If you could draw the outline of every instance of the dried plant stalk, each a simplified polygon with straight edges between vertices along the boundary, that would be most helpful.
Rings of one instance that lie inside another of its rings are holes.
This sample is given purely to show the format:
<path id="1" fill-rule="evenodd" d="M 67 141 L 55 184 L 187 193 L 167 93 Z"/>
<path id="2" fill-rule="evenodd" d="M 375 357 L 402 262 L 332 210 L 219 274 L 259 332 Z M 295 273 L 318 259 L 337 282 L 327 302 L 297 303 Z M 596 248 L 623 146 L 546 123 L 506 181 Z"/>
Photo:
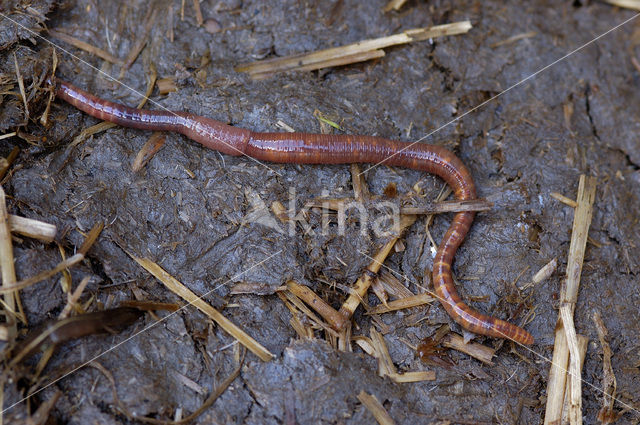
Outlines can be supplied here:
<path id="1" fill-rule="evenodd" d="M 596 179 L 581 174 L 579 184 L 567 265 L 566 278 L 561 293 L 561 304 L 554 347 L 554 359 L 558 358 L 559 364 L 563 364 L 568 350 L 568 371 L 571 382 L 568 400 L 569 400 L 568 415 L 571 425 L 578 425 L 582 423 L 581 376 L 580 347 L 573 321 L 573 315 L 576 304 L 589 227 L 591 222 L 596 185 Z M 547 401 L 545 420 L 545 425 L 558 423 L 562 418 L 561 407 L 564 402 L 564 387 L 560 388 L 560 383 L 564 378 L 556 375 L 567 373 L 566 367 L 561 369 L 552 364 L 550 374 L 549 393 Z M 559 332 L 564 332 L 565 339 L 558 337 Z"/>
<path id="2" fill-rule="evenodd" d="M 218 325 L 236 339 L 248 349 L 264 361 L 269 361 L 276 357 L 260 344 L 209 304 L 192 292 L 189 289 L 154 262 L 145 258 L 140 258 L 128 253 L 129 256 L 166 286 L 170 290 L 194 306 L 214 320 Z"/>
<path id="3" fill-rule="evenodd" d="M 24 236 L 41 240 L 45 242 L 53 242 L 57 232 L 56 226 L 45 222 L 14 215 L 9 215 L 8 219 L 11 232 L 20 234 Z"/>
<path id="4" fill-rule="evenodd" d="M 365 392 L 361 391 L 357 397 L 360 402 L 370 411 L 376 420 L 380 425 L 394 425 L 395 423 L 382 404 L 378 401 L 376 397 Z"/>
<path id="5" fill-rule="evenodd" d="M 315 52 L 299 54 L 280 58 L 270 59 L 240 65 L 234 69 L 238 72 L 247 72 L 254 78 L 260 78 L 273 73 L 293 70 L 308 69 L 318 69 L 338 64 L 342 65 L 370 59 L 371 52 L 375 52 L 386 47 L 450 35 L 462 34 L 467 32 L 473 27 L 469 21 L 462 21 L 453 23 L 426 28 L 408 30 L 401 33 L 381 38 L 366 40 L 343 46 L 321 50 Z M 376 57 L 380 57 L 380 52 L 372 54 Z"/>

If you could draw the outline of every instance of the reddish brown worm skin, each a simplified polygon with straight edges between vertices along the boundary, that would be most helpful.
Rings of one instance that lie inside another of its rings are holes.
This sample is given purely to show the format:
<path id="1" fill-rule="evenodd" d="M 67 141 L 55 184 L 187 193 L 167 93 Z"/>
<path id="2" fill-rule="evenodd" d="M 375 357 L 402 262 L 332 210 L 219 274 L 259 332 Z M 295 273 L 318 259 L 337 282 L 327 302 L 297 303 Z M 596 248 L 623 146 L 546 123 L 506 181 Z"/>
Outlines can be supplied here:
<path id="1" fill-rule="evenodd" d="M 177 112 L 136 109 L 101 99 L 60 80 L 55 80 L 56 96 L 94 117 L 127 127 L 144 130 L 177 132 L 211 149 L 234 156 L 246 155 L 257 160 L 282 163 L 329 164 L 356 163 L 378 163 L 415 169 L 437 175 L 443 179 L 452 187 L 455 197 L 460 200 L 470 200 L 476 197 L 475 187 L 469 171 L 457 157 L 445 148 L 420 143 L 410 144 L 373 136 L 296 133 L 263 133 L 230 126 L 215 120 L 183 112 Z M 457 212 L 438 249 L 434 260 L 433 281 L 437 295 L 448 314 L 465 329 L 476 333 L 493 337 L 506 338 L 524 344 L 533 344 L 533 337 L 524 329 L 502 320 L 478 313 L 466 305 L 458 295 L 452 279 L 451 266 L 456 251 L 468 232 L 474 217 L 475 212 Z"/>

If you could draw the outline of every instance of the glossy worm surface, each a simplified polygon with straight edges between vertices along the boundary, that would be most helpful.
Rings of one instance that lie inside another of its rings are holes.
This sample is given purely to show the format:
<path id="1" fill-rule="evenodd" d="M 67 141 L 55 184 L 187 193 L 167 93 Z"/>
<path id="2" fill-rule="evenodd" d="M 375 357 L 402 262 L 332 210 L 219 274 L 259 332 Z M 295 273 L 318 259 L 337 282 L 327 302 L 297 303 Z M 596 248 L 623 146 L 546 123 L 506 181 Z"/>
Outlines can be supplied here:
<path id="1" fill-rule="evenodd" d="M 457 157 L 445 148 L 420 143 L 412 144 L 372 136 L 295 133 L 262 133 L 234 127 L 215 120 L 183 112 L 160 111 L 136 109 L 101 99 L 60 80 L 55 80 L 55 91 L 57 96 L 91 116 L 127 127 L 146 130 L 178 132 L 207 147 L 233 156 L 246 155 L 258 160 L 282 163 L 334 164 L 345 163 L 378 163 L 415 169 L 437 175 L 446 181 L 453 189 L 456 199 L 467 200 L 476 198 L 475 187 L 469 171 Z M 452 318 L 467 330 L 492 337 L 507 338 L 523 344 L 533 344 L 533 337 L 524 329 L 502 320 L 478 313 L 466 305 L 460 298 L 453 283 L 451 267 L 455 253 L 468 232 L 474 217 L 475 212 L 458 212 L 455 216 L 438 249 L 434 260 L 433 275 L 434 286 L 441 303 Z"/>

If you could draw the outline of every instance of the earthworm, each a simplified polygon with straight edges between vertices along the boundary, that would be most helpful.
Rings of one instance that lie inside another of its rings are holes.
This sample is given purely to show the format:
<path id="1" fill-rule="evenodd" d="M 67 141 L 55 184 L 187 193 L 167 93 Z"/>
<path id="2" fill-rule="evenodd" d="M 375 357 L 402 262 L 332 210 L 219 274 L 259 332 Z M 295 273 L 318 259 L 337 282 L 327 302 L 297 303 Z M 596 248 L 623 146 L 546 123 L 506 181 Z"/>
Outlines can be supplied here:
<path id="1" fill-rule="evenodd" d="M 57 96 L 91 116 L 127 127 L 144 130 L 177 132 L 211 149 L 233 156 L 246 155 L 257 160 L 280 163 L 321 164 L 366 163 L 380 163 L 419 170 L 439 176 L 453 189 L 456 199 L 469 200 L 477 198 L 475 188 L 470 172 L 455 155 L 443 147 L 418 143 L 410 144 L 374 136 L 297 133 L 278 133 L 256 132 L 231 126 L 215 120 L 185 112 L 136 109 L 102 99 L 75 87 L 71 84 L 52 78 Z M 452 277 L 451 266 L 456 251 L 469 230 L 476 212 L 457 212 L 437 251 L 432 272 L 434 288 L 440 301 L 450 316 L 465 329 L 486 336 L 510 339 L 523 344 L 533 344 L 533 338 L 526 330 L 505 321 L 482 314 L 473 310 L 462 301 L 455 288 Z"/>

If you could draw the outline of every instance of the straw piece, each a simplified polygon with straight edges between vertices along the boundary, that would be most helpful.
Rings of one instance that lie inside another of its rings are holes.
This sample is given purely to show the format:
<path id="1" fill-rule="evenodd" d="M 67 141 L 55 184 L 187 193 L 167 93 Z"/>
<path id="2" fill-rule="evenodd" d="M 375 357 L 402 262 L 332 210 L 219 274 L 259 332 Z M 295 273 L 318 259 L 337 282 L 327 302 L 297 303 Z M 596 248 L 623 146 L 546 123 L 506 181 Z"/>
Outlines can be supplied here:
<path id="1" fill-rule="evenodd" d="M 339 323 L 338 328 L 344 326 L 351 317 L 362 300 L 371 284 L 372 279 L 371 274 L 376 274 L 382 266 L 384 261 L 391 251 L 393 247 L 405 229 L 415 222 L 417 216 L 409 215 L 402 215 L 400 219 L 400 231 L 397 236 L 392 237 L 375 256 L 365 272 L 357 281 L 353 287 L 352 291 L 341 307 L 339 312 L 342 317 L 342 323 Z"/>
<path id="2" fill-rule="evenodd" d="M 565 424 L 569 423 L 569 408 L 571 389 L 572 383 L 570 379 L 566 384 L 564 391 L 564 402 L 562 408 L 562 415 L 561 424 Z M 577 337 L 578 345 L 578 349 L 580 356 L 580 369 L 581 371 L 583 366 L 589 341 L 587 337 L 578 334 Z"/>
<path id="3" fill-rule="evenodd" d="M 18 83 L 21 97 L 23 101 L 25 112 L 25 116 L 28 121 L 30 115 L 29 113 L 27 96 L 24 87 L 24 81 L 22 75 L 20 71 L 20 67 L 18 63 L 17 57 L 14 50 L 13 58 L 14 56 L 14 61 L 16 76 Z"/>
<path id="4" fill-rule="evenodd" d="M 445 347 L 457 350 L 473 357 L 488 365 L 493 365 L 492 359 L 495 354 L 495 350 L 491 348 L 478 343 L 470 342 L 466 343 L 463 337 L 453 332 L 451 332 L 443 337 L 441 344 Z"/>
<path id="5" fill-rule="evenodd" d="M 143 146 L 138 152 L 134 161 L 132 165 L 132 172 L 139 172 L 153 157 L 165 144 L 165 138 L 164 133 L 160 132 L 154 132 L 148 139 Z"/>
<path id="6" fill-rule="evenodd" d="M 124 61 L 112 55 L 108 52 L 104 50 L 76 38 L 70 35 L 60 32 L 56 29 L 49 29 L 48 32 L 51 36 L 72 45 L 77 48 L 99 57 L 105 60 L 114 64 L 122 66 L 124 65 Z"/>
<path id="7" fill-rule="evenodd" d="M 120 79 L 122 79 L 127 71 L 135 61 L 147 42 L 150 31 L 154 24 L 157 14 L 157 8 L 153 8 L 148 10 L 147 14 L 145 18 L 145 25 L 143 29 L 143 34 L 135 42 L 128 54 L 122 66 L 119 76 Z"/>
<path id="8" fill-rule="evenodd" d="M 73 292 L 67 294 L 67 303 L 60 314 L 59 313 L 58 319 L 63 319 L 68 318 L 70 314 L 72 309 L 77 308 L 77 303 L 84 290 L 92 277 L 86 275 L 81 281 L 77 288 Z"/>
<path id="9" fill-rule="evenodd" d="M 556 325 L 555 338 L 553 355 L 550 368 L 547 386 L 547 400 L 544 421 L 544 425 L 551 425 L 560 424 L 563 408 L 566 383 L 566 374 L 569 358 L 569 353 L 564 330 L 561 325 Z"/>
<path id="10" fill-rule="evenodd" d="M 365 175 L 361 171 L 360 164 L 356 163 L 352 163 L 350 167 L 350 171 L 352 180 L 352 185 L 354 193 L 355 200 L 360 203 L 367 202 L 370 198 L 370 192 L 365 180 Z"/>
<path id="11" fill-rule="evenodd" d="M 581 274 L 589 228 L 591 221 L 597 181 L 594 177 L 588 177 L 582 174 L 580 177 L 577 200 L 578 205 L 575 211 L 572 234 L 567 263 L 567 276 L 565 285 L 562 292 L 562 302 L 566 303 L 575 304 L 577 299 L 580 278 Z"/>
<path id="12" fill-rule="evenodd" d="M 414 293 L 412 292 L 406 287 L 389 271 L 383 268 L 378 274 L 378 279 L 388 293 L 397 299 L 400 299 L 409 297 L 414 296 Z"/>
<path id="13" fill-rule="evenodd" d="M 636 10 L 640 10 L 640 0 L 606 0 L 604 1 L 615 6 Z"/>
<path id="14" fill-rule="evenodd" d="M 386 37 L 366 40 L 343 46 L 321 50 L 310 53 L 305 53 L 279 58 L 269 59 L 240 65 L 234 69 L 238 72 L 247 72 L 252 76 L 256 75 L 301 69 L 317 69 L 329 66 L 339 60 L 342 64 L 349 63 L 343 58 L 350 58 L 355 61 L 367 52 L 375 51 L 386 47 L 443 36 L 460 34 L 468 32 L 472 27 L 470 21 L 459 22 L 426 28 L 414 29 Z"/>
<path id="15" fill-rule="evenodd" d="M 577 202 L 559 193 L 555 192 L 551 192 L 550 195 L 553 198 L 573 208 L 577 207 Z"/>
<path id="16" fill-rule="evenodd" d="M 397 373 L 388 375 L 394 382 L 399 383 L 408 383 L 428 381 L 432 381 L 436 379 L 436 373 L 433 371 L 413 371 L 411 372 Z"/>
<path id="17" fill-rule="evenodd" d="M 547 279 L 555 272 L 558 262 L 556 257 L 548 263 L 539 270 L 532 278 L 531 282 L 529 282 L 518 288 L 521 290 L 521 291 L 538 284 Z"/>
<path id="18" fill-rule="evenodd" d="M 371 341 L 375 350 L 375 356 L 378 360 L 378 374 L 382 377 L 397 374 L 397 371 L 388 351 L 386 343 L 382 334 L 379 332 L 372 326 L 370 329 L 370 335 Z"/>
<path id="19" fill-rule="evenodd" d="M 423 206 L 415 207 L 401 207 L 400 211 L 403 214 L 411 214 L 422 215 L 438 213 L 469 211 L 485 211 L 489 210 L 493 207 L 493 203 L 481 198 L 477 199 L 471 200 L 457 200 L 437 202 L 429 203 Z"/>
<path id="20" fill-rule="evenodd" d="M 339 334 L 327 324 L 323 322 L 321 318 L 317 316 L 305 305 L 303 301 L 290 291 L 286 291 L 284 292 L 279 292 L 278 294 L 282 300 L 282 295 L 290 303 L 309 318 L 318 328 L 322 329 L 333 338 L 338 338 Z M 294 311 L 290 309 L 293 313 Z"/>
<path id="21" fill-rule="evenodd" d="M 564 388 L 559 385 L 565 377 L 553 375 L 567 373 L 566 367 L 567 363 L 571 383 L 568 398 L 568 417 L 571 425 L 578 425 L 582 423 L 580 346 L 573 322 L 573 315 L 577 299 L 580 278 L 588 234 L 588 230 L 591 222 L 596 185 L 596 179 L 581 174 L 579 184 L 571 240 L 567 263 L 566 278 L 561 293 L 561 303 L 556 333 L 553 358 L 565 366 L 561 369 L 551 364 L 550 378 L 545 419 L 545 425 L 557 424 L 563 418 L 559 408 L 564 402 Z M 564 332 L 565 338 L 558 337 L 558 332 Z M 568 355 L 568 363 L 564 360 Z"/>
<path id="22" fill-rule="evenodd" d="M 485 211 L 489 210 L 493 207 L 493 203 L 482 198 L 471 200 L 458 200 L 434 202 L 426 202 L 417 200 L 422 204 L 414 207 L 402 206 L 399 207 L 401 214 L 410 215 L 422 215 L 442 213 L 468 211 Z M 306 202 L 305 207 L 313 207 L 324 208 L 332 210 L 340 210 L 346 204 L 353 202 L 353 198 L 320 198 Z M 369 202 L 375 203 L 382 199 L 380 197 L 372 197 Z M 390 202 L 385 197 L 384 202 Z"/>
<path id="23" fill-rule="evenodd" d="M 31 277 L 18 282 L 10 286 L 0 288 L 0 293 L 5 293 L 25 288 L 39 282 L 52 276 L 78 263 L 84 259 L 84 254 L 79 253 L 66 259 L 57 264 L 54 268 L 41 272 Z"/>
<path id="24" fill-rule="evenodd" d="M 324 68 L 340 66 L 346 65 L 354 63 L 363 62 L 374 59 L 380 58 L 385 56 L 385 52 L 382 50 L 374 50 L 367 52 L 363 52 L 351 55 L 333 58 L 328 58 L 323 61 L 295 68 L 296 71 L 311 71 Z M 268 72 L 250 73 L 251 77 L 255 80 L 260 80 L 268 78 L 274 75 L 279 71 L 266 71 Z"/>
<path id="25" fill-rule="evenodd" d="M 612 366 L 611 360 L 613 353 L 607 340 L 608 336 L 608 332 L 605 326 L 599 311 L 593 313 L 593 320 L 595 324 L 603 354 L 603 366 L 602 389 L 604 395 L 602 403 L 602 407 L 598 413 L 597 418 L 603 424 L 609 424 L 615 422 L 621 414 L 613 409 L 616 398 L 617 383 Z"/>
<path id="26" fill-rule="evenodd" d="M 311 289 L 292 280 L 289 280 L 286 284 L 287 289 L 302 300 L 326 320 L 330 326 L 335 327 L 340 320 L 340 316 L 338 312 L 312 291 Z"/>
<path id="27" fill-rule="evenodd" d="M 8 219 L 11 232 L 20 234 L 24 236 L 41 240 L 45 242 L 52 242 L 56 236 L 57 230 L 55 225 L 36 220 L 14 215 L 9 215 Z"/>
<path id="28" fill-rule="evenodd" d="M 366 407 L 380 425 L 394 425 L 395 423 L 382 404 L 378 401 L 376 397 L 367 393 L 364 390 L 359 393 L 357 397 L 360 402 Z"/>
<path id="29" fill-rule="evenodd" d="M 408 0 L 390 0 L 385 6 L 383 9 L 384 12 L 388 12 L 392 10 L 398 11 L 406 2 Z"/>
<path id="30" fill-rule="evenodd" d="M 2 337 L 14 338 L 17 332 L 16 311 L 16 298 L 18 295 L 17 290 L 6 289 L 15 286 L 16 278 L 14 263 L 13 249 L 6 205 L 5 192 L 0 185 L 0 264 L 2 279 L 2 286 L 4 297 L 4 313 L 6 317 L 6 322 L 5 326 L 6 334 Z"/>
<path id="31" fill-rule="evenodd" d="M 168 273 L 157 264 L 149 259 L 137 257 L 127 251 L 129 256 L 166 286 L 170 290 L 207 315 L 213 320 L 222 328 L 262 360 L 267 361 L 272 360 L 275 356 L 264 347 L 247 334 L 201 298 L 197 296 L 176 279 Z"/>
<path id="32" fill-rule="evenodd" d="M 521 33 L 513 36 L 501 41 L 494 43 L 490 45 L 491 48 L 495 48 L 501 46 L 514 43 L 523 39 L 529 38 L 533 37 L 537 35 L 537 32 L 533 31 L 529 31 L 531 32 Z"/>
<path id="33" fill-rule="evenodd" d="M 366 314 L 370 315 L 375 314 L 380 314 L 398 310 L 403 309 L 415 307 L 433 302 L 436 298 L 427 293 L 421 293 L 423 294 L 414 295 L 396 300 L 388 302 L 386 305 L 382 304 L 375 307 L 369 310 Z"/>
<path id="34" fill-rule="evenodd" d="M 90 230 L 82 244 L 78 250 L 78 253 L 85 255 L 89 250 L 93 244 L 94 244 L 101 232 L 105 225 L 101 222 L 97 222 Z"/>

